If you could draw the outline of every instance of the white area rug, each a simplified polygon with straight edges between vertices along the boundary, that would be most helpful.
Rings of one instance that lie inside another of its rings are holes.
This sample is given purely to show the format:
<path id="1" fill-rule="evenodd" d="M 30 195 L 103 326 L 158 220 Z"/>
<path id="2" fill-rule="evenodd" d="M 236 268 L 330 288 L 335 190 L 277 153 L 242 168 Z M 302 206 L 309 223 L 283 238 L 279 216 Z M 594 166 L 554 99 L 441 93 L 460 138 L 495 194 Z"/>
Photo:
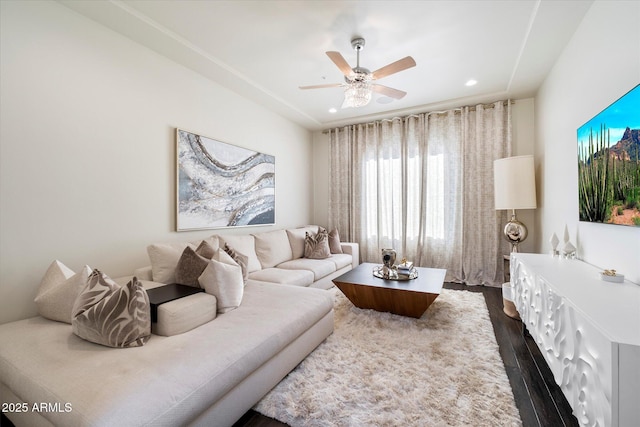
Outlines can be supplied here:
<path id="1" fill-rule="evenodd" d="M 522 424 L 499 352 L 483 294 L 445 289 L 420 320 L 355 308 L 338 290 L 335 295 L 335 332 L 255 406 L 254 410 L 292 426 L 522 426 Z"/>

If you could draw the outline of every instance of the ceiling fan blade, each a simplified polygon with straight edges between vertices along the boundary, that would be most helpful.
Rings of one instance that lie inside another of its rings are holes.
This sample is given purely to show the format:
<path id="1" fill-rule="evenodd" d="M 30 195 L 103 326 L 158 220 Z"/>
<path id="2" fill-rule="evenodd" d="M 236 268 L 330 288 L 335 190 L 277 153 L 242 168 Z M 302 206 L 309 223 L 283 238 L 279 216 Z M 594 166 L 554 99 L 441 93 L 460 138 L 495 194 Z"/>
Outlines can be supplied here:
<path id="1" fill-rule="evenodd" d="M 385 66 L 377 70 L 372 73 L 372 79 L 379 79 L 398 72 L 415 66 L 416 64 L 415 60 L 410 56 L 406 57 Z"/>
<path id="2" fill-rule="evenodd" d="M 373 84 L 372 86 L 372 90 L 376 92 L 395 99 L 400 99 L 404 97 L 407 93 L 403 91 L 377 84 Z"/>
<path id="3" fill-rule="evenodd" d="M 344 85 L 340 83 L 336 83 L 334 84 L 326 84 L 307 86 L 300 86 L 299 89 L 304 89 L 302 90 L 310 89 L 329 88 L 336 87 L 340 87 Z"/>
<path id="4" fill-rule="evenodd" d="M 352 69 L 344 58 L 339 52 L 335 51 L 327 51 L 326 54 L 335 64 L 341 71 L 345 76 L 349 76 L 353 73 Z"/>

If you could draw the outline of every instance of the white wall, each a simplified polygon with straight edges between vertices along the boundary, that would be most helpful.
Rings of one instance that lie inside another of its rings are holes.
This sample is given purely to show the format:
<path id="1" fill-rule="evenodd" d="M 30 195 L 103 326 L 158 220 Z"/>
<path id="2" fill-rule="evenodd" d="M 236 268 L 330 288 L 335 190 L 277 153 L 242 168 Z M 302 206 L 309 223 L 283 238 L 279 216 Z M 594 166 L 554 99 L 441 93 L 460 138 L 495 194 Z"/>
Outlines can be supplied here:
<path id="1" fill-rule="evenodd" d="M 330 136 L 319 131 L 313 134 L 314 184 L 314 204 L 313 217 L 314 223 L 327 225 L 328 221 L 329 191 L 329 157 L 330 153 L 329 146 Z M 516 101 L 512 108 L 512 120 L 513 156 L 520 155 L 534 154 L 534 100 L 530 98 Z M 518 219 L 526 225 L 529 231 L 529 238 L 519 246 L 521 252 L 533 252 L 535 247 L 535 229 L 534 210 L 523 210 L 517 212 Z"/>
<path id="2" fill-rule="evenodd" d="M 36 314 L 33 299 L 44 271 L 55 258 L 77 271 L 86 263 L 114 277 L 131 273 L 134 268 L 148 264 L 145 246 L 156 241 L 194 240 L 221 230 L 175 233 L 175 127 L 179 127 L 276 157 L 276 226 L 234 229 L 237 234 L 308 224 L 312 218 L 311 133 L 257 105 L 54 2 L 1 2 L 0 144 L 0 323 Z"/>
<path id="3" fill-rule="evenodd" d="M 536 98 L 536 153 L 541 169 L 540 178 L 543 190 L 539 197 L 541 205 L 537 211 L 540 244 L 537 251 L 546 252 L 550 250 L 549 238 L 554 231 L 561 238 L 566 223 L 573 243 L 577 242 L 578 256 L 588 262 L 601 268 L 615 269 L 631 280 L 640 284 L 640 228 L 578 222 L 577 145 L 575 130 L 640 82 L 640 1 L 597 1 L 591 7 L 577 31 L 541 87 Z"/>

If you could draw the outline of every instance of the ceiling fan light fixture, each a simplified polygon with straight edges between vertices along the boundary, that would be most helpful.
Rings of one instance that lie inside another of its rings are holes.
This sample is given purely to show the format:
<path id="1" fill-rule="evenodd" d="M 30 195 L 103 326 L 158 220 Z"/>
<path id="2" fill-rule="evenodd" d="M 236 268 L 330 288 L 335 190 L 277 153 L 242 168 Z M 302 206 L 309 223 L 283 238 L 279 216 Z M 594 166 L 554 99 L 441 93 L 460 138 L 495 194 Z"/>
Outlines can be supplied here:
<path id="1" fill-rule="evenodd" d="M 360 52 L 364 46 L 365 40 L 360 37 L 354 37 L 351 42 L 353 47 L 356 51 L 357 60 L 356 67 L 352 68 L 340 53 L 336 51 L 327 51 L 326 53 L 329 58 L 340 70 L 344 76 L 346 83 L 338 84 L 323 84 L 308 86 L 301 86 L 300 89 L 312 89 L 340 87 L 344 88 L 344 101 L 341 108 L 353 108 L 365 106 L 370 102 L 374 91 L 388 97 L 395 99 L 402 99 L 407 93 L 403 91 L 384 86 L 373 82 L 385 77 L 407 69 L 416 66 L 415 60 L 409 56 L 386 65 L 372 72 L 366 68 L 360 66 Z"/>
<path id="2" fill-rule="evenodd" d="M 345 88 L 345 97 L 342 108 L 355 108 L 365 106 L 369 103 L 372 97 L 372 91 L 371 76 L 368 74 L 360 73 L 356 72 L 354 75 L 347 78 L 348 83 Z"/>
<path id="3" fill-rule="evenodd" d="M 371 86 L 363 83 L 356 83 L 349 86 L 345 89 L 345 98 L 343 103 L 342 108 L 355 108 L 365 106 L 370 102 L 372 95 Z"/>

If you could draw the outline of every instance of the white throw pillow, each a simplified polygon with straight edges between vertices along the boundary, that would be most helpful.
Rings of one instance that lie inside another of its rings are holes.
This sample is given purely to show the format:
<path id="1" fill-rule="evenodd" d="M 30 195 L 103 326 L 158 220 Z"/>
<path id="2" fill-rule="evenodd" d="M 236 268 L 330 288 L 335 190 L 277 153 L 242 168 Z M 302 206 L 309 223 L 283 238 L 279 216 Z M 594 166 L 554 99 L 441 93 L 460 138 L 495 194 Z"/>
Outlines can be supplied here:
<path id="1" fill-rule="evenodd" d="M 72 323 L 72 310 L 74 302 L 84 287 L 91 270 L 90 266 L 86 266 L 77 274 L 56 259 L 47 270 L 41 282 L 36 296 L 34 301 L 37 307 L 38 313 L 45 318 L 70 324 Z"/>
<path id="2" fill-rule="evenodd" d="M 201 287 L 208 293 L 215 296 L 217 300 L 217 313 L 224 313 L 232 310 L 236 308 L 241 304 L 244 288 L 244 284 L 241 267 L 222 249 L 218 249 L 213 258 L 198 279 Z"/>

